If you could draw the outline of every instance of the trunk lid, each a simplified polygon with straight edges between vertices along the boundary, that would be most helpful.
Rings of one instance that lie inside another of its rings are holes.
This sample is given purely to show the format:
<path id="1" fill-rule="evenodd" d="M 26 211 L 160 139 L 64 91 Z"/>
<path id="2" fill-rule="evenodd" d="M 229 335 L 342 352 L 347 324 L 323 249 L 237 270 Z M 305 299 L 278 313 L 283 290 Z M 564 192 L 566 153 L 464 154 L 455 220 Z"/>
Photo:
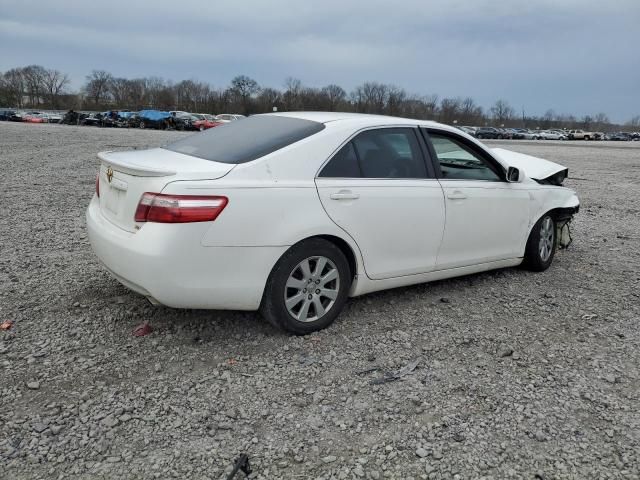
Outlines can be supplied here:
<path id="1" fill-rule="evenodd" d="M 500 148 L 493 148 L 492 151 L 499 161 L 508 166 L 512 166 L 517 168 L 526 174 L 530 178 L 540 181 L 544 181 L 564 171 L 564 177 L 568 176 L 568 168 L 559 164 L 540 158 Z"/>
<path id="2" fill-rule="evenodd" d="M 210 180 L 223 177 L 233 169 L 235 165 L 209 161 L 160 148 L 146 150 L 134 151 L 100 152 L 98 156 L 101 162 L 99 174 L 100 208 L 105 218 L 115 225 L 129 232 L 136 232 L 140 225 L 134 219 L 136 209 L 143 193 L 148 192 L 160 193 L 168 183 L 178 180 Z"/>

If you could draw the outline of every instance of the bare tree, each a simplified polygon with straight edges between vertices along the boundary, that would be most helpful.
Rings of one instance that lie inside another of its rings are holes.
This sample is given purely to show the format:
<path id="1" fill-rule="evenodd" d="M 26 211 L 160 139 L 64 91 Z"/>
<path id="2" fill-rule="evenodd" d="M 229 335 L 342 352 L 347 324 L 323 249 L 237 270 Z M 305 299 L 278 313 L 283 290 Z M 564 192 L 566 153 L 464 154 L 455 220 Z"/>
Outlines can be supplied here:
<path id="1" fill-rule="evenodd" d="M 298 79 L 289 77 L 284 81 L 285 90 L 283 94 L 283 98 L 284 106 L 285 110 L 290 111 L 299 110 L 303 109 L 301 96 L 303 88 L 302 82 Z"/>
<path id="2" fill-rule="evenodd" d="M 347 95 L 343 88 L 335 84 L 331 84 L 322 88 L 322 92 L 327 100 L 327 111 L 334 111 L 338 109 L 345 103 Z"/>
<path id="3" fill-rule="evenodd" d="M 86 77 L 86 82 L 84 89 L 86 95 L 92 102 L 94 107 L 102 106 L 108 102 L 109 98 L 109 87 L 114 77 L 109 73 L 103 70 L 94 70 L 91 74 Z"/>
<path id="4" fill-rule="evenodd" d="M 6 72 L 2 77 L 2 84 L 4 92 L 5 104 L 19 108 L 23 107 L 24 101 L 25 84 L 23 75 L 21 69 L 15 68 Z"/>
<path id="5" fill-rule="evenodd" d="M 514 110 L 506 100 L 499 99 L 494 105 L 491 109 L 492 114 L 493 118 L 497 125 L 503 125 L 512 118 L 515 114 Z"/>
<path id="6" fill-rule="evenodd" d="M 392 86 L 388 86 L 387 99 L 385 111 L 386 114 L 394 116 L 402 115 L 404 103 L 407 97 L 406 91 L 400 87 Z"/>
<path id="7" fill-rule="evenodd" d="M 241 102 L 244 114 L 246 115 L 250 113 L 250 102 L 253 96 L 259 92 L 260 90 L 259 84 L 254 80 L 247 76 L 243 75 L 238 75 L 231 82 L 230 93 L 238 97 Z"/>
<path id="8" fill-rule="evenodd" d="M 627 121 L 626 125 L 636 128 L 640 127 L 640 115 L 635 115 L 637 116 L 632 117 L 632 118 L 628 123 Z"/>
<path id="9" fill-rule="evenodd" d="M 43 73 L 43 79 L 42 77 L 43 86 L 47 94 L 49 101 L 49 105 L 56 110 L 58 107 L 58 100 L 61 94 L 63 94 L 70 81 L 68 75 L 54 69 L 46 69 Z"/>
<path id="10" fill-rule="evenodd" d="M 42 102 L 45 94 L 44 83 L 44 79 L 46 71 L 41 65 L 30 65 L 22 69 L 22 73 L 25 86 L 25 93 L 29 100 L 28 104 L 32 107 L 38 107 Z"/>
<path id="11" fill-rule="evenodd" d="M 450 124 L 459 119 L 461 112 L 461 104 L 462 102 L 460 98 L 443 98 L 440 103 L 440 107 L 439 116 L 440 122 Z"/>

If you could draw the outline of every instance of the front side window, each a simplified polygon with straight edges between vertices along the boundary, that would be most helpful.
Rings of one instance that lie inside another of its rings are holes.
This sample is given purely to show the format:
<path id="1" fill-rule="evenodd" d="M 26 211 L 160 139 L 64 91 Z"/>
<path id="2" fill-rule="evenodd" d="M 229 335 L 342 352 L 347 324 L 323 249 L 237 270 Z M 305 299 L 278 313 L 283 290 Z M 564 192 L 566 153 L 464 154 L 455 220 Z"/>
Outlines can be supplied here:
<path id="1" fill-rule="evenodd" d="M 443 180 L 453 179 L 460 180 L 470 180 L 501 181 L 500 177 L 482 157 L 460 141 L 450 137 L 434 133 L 429 133 L 429 137 L 434 148 L 440 168 Z"/>

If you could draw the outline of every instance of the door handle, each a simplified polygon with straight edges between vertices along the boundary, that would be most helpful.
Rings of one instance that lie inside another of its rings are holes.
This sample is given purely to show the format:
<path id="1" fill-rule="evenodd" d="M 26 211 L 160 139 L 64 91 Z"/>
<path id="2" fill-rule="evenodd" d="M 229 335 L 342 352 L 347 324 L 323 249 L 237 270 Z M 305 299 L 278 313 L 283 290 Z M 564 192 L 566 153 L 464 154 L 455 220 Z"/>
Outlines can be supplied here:
<path id="1" fill-rule="evenodd" d="M 342 190 L 337 193 L 330 194 L 330 198 L 333 200 L 354 200 L 359 198 L 360 196 L 359 194 L 349 191 Z"/>
<path id="2" fill-rule="evenodd" d="M 454 192 L 447 194 L 447 198 L 454 200 L 459 200 L 466 199 L 467 197 L 463 192 L 459 191 L 454 191 Z"/>

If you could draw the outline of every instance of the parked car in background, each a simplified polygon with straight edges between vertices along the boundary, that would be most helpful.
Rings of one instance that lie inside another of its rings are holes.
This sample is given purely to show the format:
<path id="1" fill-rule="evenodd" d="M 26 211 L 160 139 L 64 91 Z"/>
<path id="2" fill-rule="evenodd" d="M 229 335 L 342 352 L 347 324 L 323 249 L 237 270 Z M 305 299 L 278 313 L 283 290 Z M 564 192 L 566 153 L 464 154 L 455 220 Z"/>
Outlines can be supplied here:
<path id="1" fill-rule="evenodd" d="M 141 110 L 134 115 L 130 120 L 130 125 L 133 127 L 137 127 L 143 129 L 147 128 L 164 130 L 173 127 L 173 118 L 170 112 L 155 110 Z"/>
<path id="2" fill-rule="evenodd" d="M 102 115 L 98 113 L 88 113 L 90 114 L 79 113 L 77 116 L 77 125 L 96 126 L 100 126 L 102 121 Z M 64 123 L 67 123 L 67 118 L 68 116 L 69 122 L 73 122 L 73 113 L 68 113 L 65 117 Z"/>
<path id="3" fill-rule="evenodd" d="M 172 122 L 173 126 L 176 130 L 195 131 L 200 130 L 200 126 L 196 126 L 196 122 L 198 121 L 198 118 L 191 114 L 186 112 L 173 112 L 172 115 Z"/>
<path id="4" fill-rule="evenodd" d="M 588 132 L 580 129 L 576 129 L 574 130 L 569 130 L 568 135 L 568 139 L 571 140 L 591 140 L 595 138 L 595 136 L 592 132 Z"/>
<path id="5" fill-rule="evenodd" d="M 476 132 L 476 138 L 481 139 L 500 139 L 504 138 L 504 134 L 496 128 L 490 127 L 480 127 Z"/>
<path id="6" fill-rule="evenodd" d="M 0 110 L 0 121 L 9 121 L 12 115 L 13 115 L 17 112 L 16 111 L 12 109 L 3 109 L 5 110 Z"/>
<path id="7" fill-rule="evenodd" d="M 216 120 L 217 121 L 223 123 L 227 123 L 244 118 L 247 118 L 243 115 L 237 114 L 220 114 L 215 116 Z"/>
<path id="8" fill-rule="evenodd" d="M 40 112 L 27 112 L 22 116 L 22 120 L 23 122 L 32 123 L 47 123 L 47 119 L 45 115 Z"/>
<path id="9" fill-rule="evenodd" d="M 48 112 L 43 114 L 47 121 L 47 123 L 61 123 L 63 118 L 63 115 L 59 113 L 50 113 Z"/>
<path id="10" fill-rule="evenodd" d="M 26 113 L 24 111 L 16 110 L 9 117 L 9 121 L 16 122 L 21 122 L 23 121 L 23 117 Z"/>
<path id="11" fill-rule="evenodd" d="M 556 132 L 558 131 L 547 130 L 543 130 L 538 133 L 538 135 L 539 139 L 552 140 L 567 140 L 567 136 L 562 133 Z"/>
<path id="12" fill-rule="evenodd" d="M 190 114 L 196 118 L 194 125 L 198 130 L 203 131 L 207 129 L 215 127 L 224 123 L 215 121 L 214 117 L 210 115 L 200 114 Z"/>
<path id="13" fill-rule="evenodd" d="M 148 150 L 101 152 L 95 193 L 86 212 L 87 228 L 92 249 L 117 280 L 156 303 L 178 308 L 259 310 L 270 323 L 299 335 L 326 328 L 338 317 L 349 296 L 522 264 L 532 271 L 543 271 L 551 266 L 557 245 L 569 242 L 564 227 L 580 209 L 576 192 L 561 185 L 569 169 L 556 163 L 503 149 L 491 149 L 450 126 L 419 120 L 330 112 L 295 112 L 254 116 L 183 138 L 165 147 Z M 423 145 L 434 154 L 425 156 Z"/>
<path id="14" fill-rule="evenodd" d="M 525 137 L 523 133 L 517 129 L 512 128 L 505 129 L 505 131 L 509 134 L 509 138 L 514 139 L 524 139 Z"/>
<path id="15" fill-rule="evenodd" d="M 634 138 L 632 134 L 625 132 L 618 132 L 609 136 L 608 140 L 615 141 L 632 141 L 633 139 Z"/>

